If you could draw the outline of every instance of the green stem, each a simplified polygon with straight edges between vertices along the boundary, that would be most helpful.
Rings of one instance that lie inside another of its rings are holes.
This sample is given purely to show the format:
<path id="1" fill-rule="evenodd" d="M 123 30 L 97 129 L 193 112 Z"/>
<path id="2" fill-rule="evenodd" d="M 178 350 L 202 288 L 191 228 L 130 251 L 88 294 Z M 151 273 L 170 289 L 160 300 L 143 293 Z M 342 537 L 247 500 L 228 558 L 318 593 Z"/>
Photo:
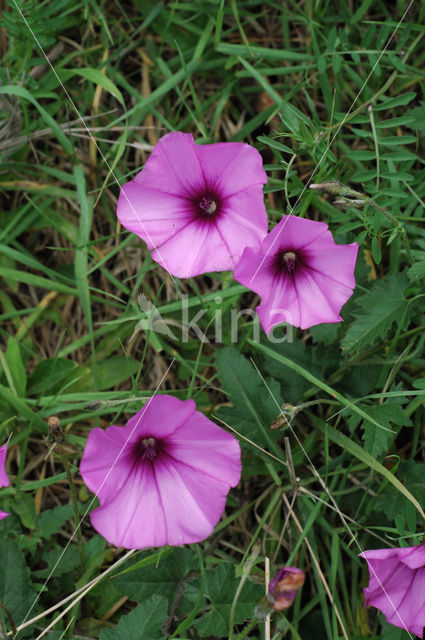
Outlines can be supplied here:
<path id="1" fill-rule="evenodd" d="M 76 493 L 69 464 L 65 453 L 62 444 L 58 442 L 58 450 L 64 464 L 67 477 L 70 487 L 72 501 L 74 512 L 77 540 L 80 555 L 81 573 L 83 576 L 86 570 L 84 548 L 80 525 L 80 518 Z"/>
<path id="2" fill-rule="evenodd" d="M 254 618 L 245 628 L 235 639 L 236 640 L 243 640 L 252 629 L 256 626 L 259 621 L 259 619 L 258 618 Z"/>

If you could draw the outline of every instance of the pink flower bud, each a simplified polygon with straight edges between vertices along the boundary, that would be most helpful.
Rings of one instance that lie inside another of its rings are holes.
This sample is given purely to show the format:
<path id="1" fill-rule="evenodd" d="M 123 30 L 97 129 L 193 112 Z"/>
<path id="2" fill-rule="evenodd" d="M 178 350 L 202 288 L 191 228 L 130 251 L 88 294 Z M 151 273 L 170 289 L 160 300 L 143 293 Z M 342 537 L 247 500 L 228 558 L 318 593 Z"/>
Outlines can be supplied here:
<path id="1" fill-rule="evenodd" d="M 290 607 L 296 595 L 296 592 L 303 586 L 305 579 L 305 575 L 303 571 L 297 568 L 289 567 L 283 567 L 270 582 L 267 597 L 268 600 L 271 604 L 274 611 L 282 611 Z"/>

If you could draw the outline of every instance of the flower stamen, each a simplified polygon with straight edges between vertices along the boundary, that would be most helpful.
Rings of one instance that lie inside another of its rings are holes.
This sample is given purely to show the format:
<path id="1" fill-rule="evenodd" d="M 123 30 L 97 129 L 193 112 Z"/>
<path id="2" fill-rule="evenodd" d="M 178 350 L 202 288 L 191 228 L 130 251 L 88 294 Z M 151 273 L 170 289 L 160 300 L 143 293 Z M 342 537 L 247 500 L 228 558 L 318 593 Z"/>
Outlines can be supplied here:
<path id="1" fill-rule="evenodd" d="M 289 272 L 291 272 L 295 270 L 296 264 L 296 254 L 293 252 L 285 252 L 283 255 L 283 259 L 286 267 Z"/>
<path id="2" fill-rule="evenodd" d="M 210 215 L 216 212 L 217 208 L 217 203 L 213 200 L 207 197 L 203 196 L 201 200 L 199 202 L 199 207 L 202 211 L 203 212 Z"/>
<path id="3" fill-rule="evenodd" d="M 133 454 L 137 461 L 152 461 L 156 459 L 159 454 L 160 450 L 157 441 L 151 437 L 141 439 L 134 444 Z"/>

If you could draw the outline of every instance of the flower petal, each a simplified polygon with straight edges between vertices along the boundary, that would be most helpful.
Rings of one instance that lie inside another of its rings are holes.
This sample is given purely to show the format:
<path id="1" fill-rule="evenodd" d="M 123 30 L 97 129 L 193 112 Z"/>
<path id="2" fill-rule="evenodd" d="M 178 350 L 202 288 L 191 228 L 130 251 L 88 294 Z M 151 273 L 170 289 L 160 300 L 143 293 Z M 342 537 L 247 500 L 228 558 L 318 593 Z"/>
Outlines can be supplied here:
<path id="1" fill-rule="evenodd" d="M 261 303 L 256 309 L 265 332 L 269 334 L 273 327 L 283 322 L 305 329 L 317 324 L 338 322 L 342 319 L 340 315 L 341 308 L 352 294 L 355 285 L 354 270 L 358 247 L 356 243 L 349 245 L 336 245 L 326 224 L 290 216 L 284 216 L 281 221 L 264 239 L 260 249 L 246 249 L 234 272 L 234 278 L 261 296 Z M 298 250 L 299 262 L 291 271 L 275 264 L 282 251 L 294 252 L 296 257 Z"/>
<path id="2" fill-rule="evenodd" d="M 321 274 L 307 270 L 294 279 L 298 298 L 300 313 L 300 321 L 299 325 L 302 330 L 321 323 L 332 323 L 341 321 L 340 311 L 343 305 L 353 293 L 351 288 L 335 282 L 331 279 Z"/>
<path id="3" fill-rule="evenodd" d="M 253 147 L 244 143 L 218 143 L 207 145 L 196 145 L 196 152 L 199 158 L 206 183 L 213 184 L 220 189 L 224 196 L 235 194 L 254 185 L 259 185 L 267 183 L 267 175 L 264 170 L 260 153 Z"/>
<path id="4" fill-rule="evenodd" d="M 80 465 L 80 472 L 88 488 L 97 495 L 100 501 L 109 500 L 110 496 L 120 490 L 126 482 L 131 470 L 131 464 L 128 459 L 128 455 L 131 446 L 130 442 L 125 444 L 131 432 L 125 427 L 111 426 L 105 430 L 94 428 L 89 435 Z"/>
<path id="5" fill-rule="evenodd" d="M 167 525 L 164 510 L 162 506 L 154 472 L 150 465 L 135 466 L 120 488 L 113 494 L 113 498 L 93 511 L 91 515 L 91 521 L 95 529 L 112 544 L 132 549 L 139 549 L 154 546 L 163 546 L 168 543 Z"/>
<path id="6" fill-rule="evenodd" d="M 204 178 L 197 152 L 198 148 L 191 133 L 171 132 L 159 139 L 145 165 L 142 171 L 137 174 L 134 179 L 137 183 L 143 186 L 179 196 L 183 196 L 204 185 Z"/>
<path id="7" fill-rule="evenodd" d="M 238 441 L 232 435 L 216 425 L 201 413 L 197 412 L 171 435 L 167 443 L 167 451 L 176 463 L 181 463 L 210 477 L 221 481 L 229 486 L 235 486 L 239 481 L 241 473 L 240 448 Z"/>
<path id="8" fill-rule="evenodd" d="M 228 245 L 233 262 L 232 268 L 234 268 L 241 257 L 245 248 L 250 247 L 260 249 L 262 241 L 267 234 L 268 222 L 267 214 L 262 193 L 258 188 L 253 187 L 240 192 L 226 199 L 223 208 L 223 214 L 217 219 L 216 224 L 222 237 L 224 242 Z"/>
<path id="9" fill-rule="evenodd" d="M 148 399 L 143 408 L 129 420 L 125 428 L 132 429 L 137 422 L 139 425 L 137 431 L 136 437 L 145 436 L 160 438 L 165 438 L 172 434 L 182 426 L 196 411 L 196 403 L 191 399 L 184 401 L 169 395 L 163 395 L 157 394 Z"/>
<path id="10" fill-rule="evenodd" d="M 347 288 L 355 289 L 355 281 L 354 272 L 358 249 L 357 243 L 345 245 L 336 245 L 330 233 L 325 233 L 321 238 L 320 248 L 312 246 L 305 251 L 308 258 L 308 266 L 310 270 L 314 270 L 319 274 Z"/>
<path id="11" fill-rule="evenodd" d="M 270 333 L 273 327 L 284 322 L 294 326 L 301 326 L 302 324 L 300 303 L 297 289 L 294 283 L 294 279 L 290 277 L 282 277 L 273 281 L 273 285 L 271 288 L 270 281 L 268 287 L 269 291 L 260 305 L 256 309 L 260 319 L 261 324 L 266 334 Z"/>
<path id="12" fill-rule="evenodd" d="M 273 249 L 275 251 L 280 248 L 287 249 L 302 249 L 323 238 L 324 234 L 331 236 L 326 223 L 314 221 L 292 215 L 281 216 L 282 218 L 279 223 L 275 226 L 267 237 L 263 245 L 265 250 Z M 332 238 L 333 247 L 335 245 Z"/>
<path id="13" fill-rule="evenodd" d="M 4 519 L 5 518 L 11 514 L 5 512 L 1 510 L 0 511 L 0 520 Z"/>
<path id="14" fill-rule="evenodd" d="M 187 278 L 211 271 L 232 269 L 235 263 L 225 239 L 224 239 L 215 225 L 208 223 L 203 223 L 195 221 L 167 240 L 156 250 L 152 252 L 152 258 L 171 273 L 180 278 Z"/>
<path id="15" fill-rule="evenodd" d="M 193 215 L 188 207 L 186 199 L 151 188 L 142 186 L 133 180 L 124 185 L 121 190 L 117 206 L 117 215 L 120 222 L 125 228 L 134 233 L 144 240 L 150 251 L 180 231 L 191 222 Z"/>
<path id="16" fill-rule="evenodd" d="M 229 485 L 177 461 L 161 461 L 161 465 L 155 465 L 156 480 L 163 510 L 166 515 L 167 529 L 167 545 L 177 545 L 201 541 L 210 535 L 220 518 L 225 506 Z"/>
<path id="17" fill-rule="evenodd" d="M 7 452 L 7 443 L 0 447 L 0 487 L 7 487 L 10 485 L 10 481 L 6 473 L 5 468 L 5 464 Z"/>

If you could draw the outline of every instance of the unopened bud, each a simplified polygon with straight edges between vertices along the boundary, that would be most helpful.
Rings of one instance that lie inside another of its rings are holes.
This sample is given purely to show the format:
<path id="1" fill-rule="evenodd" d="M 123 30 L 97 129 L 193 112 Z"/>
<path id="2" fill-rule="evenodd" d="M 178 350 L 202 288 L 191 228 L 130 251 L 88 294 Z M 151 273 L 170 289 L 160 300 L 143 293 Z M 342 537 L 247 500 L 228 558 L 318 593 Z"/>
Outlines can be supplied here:
<path id="1" fill-rule="evenodd" d="M 48 420 L 49 437 L 51 442 L 60 443 L 64 441 L 65 437 L 64 433 L 61 427 L 59 419 L 55 416 L 51 416 Z"/>
<path id="2" fill-rule="evenodd" d="M 282 611 L 290 607 L 295 597 L 298 590 L 303 586 L 305 579 L 305 575 L 303 571 L 297 568 L 289 567 L 283 567 L 270 582 L 267 598 L 274 611 Z"/>

